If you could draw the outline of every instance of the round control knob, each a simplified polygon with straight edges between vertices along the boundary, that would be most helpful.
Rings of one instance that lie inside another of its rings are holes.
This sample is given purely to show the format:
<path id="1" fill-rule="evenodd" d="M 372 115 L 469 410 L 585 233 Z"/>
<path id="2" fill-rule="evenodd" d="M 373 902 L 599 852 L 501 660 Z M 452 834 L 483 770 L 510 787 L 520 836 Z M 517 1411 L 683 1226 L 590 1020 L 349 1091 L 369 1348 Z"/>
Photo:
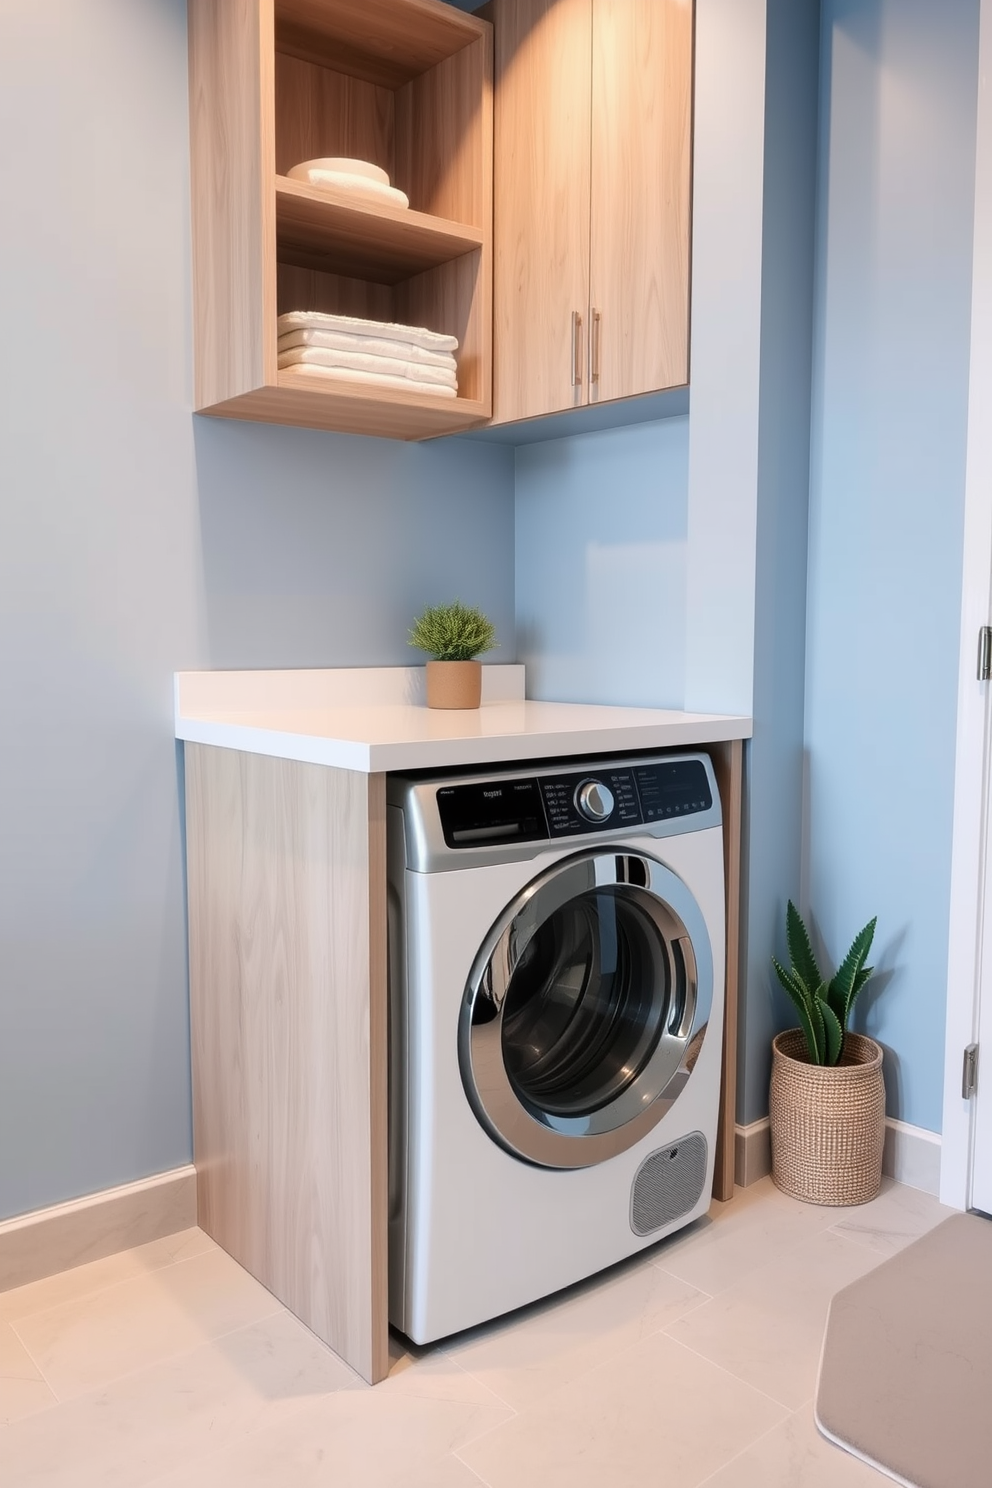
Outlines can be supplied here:
<path id="1" fill-rule="evenodd" d="M 589 821 L 599 823 L 607 820 L 614 810 L 615 800 L 613 793 L 602 782 L 595 780 L 588 780 L 579 785 L 575 792 L 574 801 L 578 813 Z"/>

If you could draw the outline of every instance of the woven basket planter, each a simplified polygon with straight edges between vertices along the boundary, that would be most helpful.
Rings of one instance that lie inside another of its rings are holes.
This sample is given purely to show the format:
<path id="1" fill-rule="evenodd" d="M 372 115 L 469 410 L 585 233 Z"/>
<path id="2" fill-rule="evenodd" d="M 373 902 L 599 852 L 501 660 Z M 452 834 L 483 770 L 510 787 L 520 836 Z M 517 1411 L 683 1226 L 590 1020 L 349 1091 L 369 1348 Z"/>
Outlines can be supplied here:
<path id="1" fill-rule="evenodd" d="M 868 1036 L 846 1033 L 841 1061 L 835 1066 L 817 1066 L 808 1061 L 804 1034 L 797 1028 L 779 1034 L 773 1041 L 773 1064 L 770 1095 L 770 1128 L 774 1182 L 783 1191 L 803 1201 L 825 1205 L 854 1205 L 874 1199 L 880 1189 L 884 1132 L 885 1100 L 881 1047 Z"/>

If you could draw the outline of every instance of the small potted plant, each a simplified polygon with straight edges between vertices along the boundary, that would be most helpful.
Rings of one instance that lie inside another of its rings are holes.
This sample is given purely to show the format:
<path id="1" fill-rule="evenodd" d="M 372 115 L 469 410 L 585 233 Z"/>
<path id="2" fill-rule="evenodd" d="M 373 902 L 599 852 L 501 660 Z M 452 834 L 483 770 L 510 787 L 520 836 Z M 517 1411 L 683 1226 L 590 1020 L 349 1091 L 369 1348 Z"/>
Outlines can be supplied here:
<path id="1" fill-rule="evenodd" d="M 446 709 L 474 709 L 481 705 L 482 664 L 474 658 L 497 645 L 494 626 L 480 610 L 455 602 L 427 607 L 415 622 L 409 634 L 409 645 L 428 653 L 431 658 L 426 665 L 426 692 L 428 707 Z"/>
<path id="2" fill-rule="evenodd" d="M 790 900 L 787 912 L 787 940 L 791 965 L 788 969 L 773 960 L 776 975 L 797 1010 L 801 1027 L 782 1032 L 774 1039 L 770 1102 L 770 1130 L 774 1181 L 778 1187 L 802 1201 L 827 1205 L 861 1204 L 879 1193 L 884 1139 L 885 1097 L 881 1047 L 870 1038 L 847 1029 L 854 1002 L 874 969 L 865 965 L 877 922 L 873 918 L 857 935 L 835 975 L 828 980 L 821 975 L 804 921 Z"/>

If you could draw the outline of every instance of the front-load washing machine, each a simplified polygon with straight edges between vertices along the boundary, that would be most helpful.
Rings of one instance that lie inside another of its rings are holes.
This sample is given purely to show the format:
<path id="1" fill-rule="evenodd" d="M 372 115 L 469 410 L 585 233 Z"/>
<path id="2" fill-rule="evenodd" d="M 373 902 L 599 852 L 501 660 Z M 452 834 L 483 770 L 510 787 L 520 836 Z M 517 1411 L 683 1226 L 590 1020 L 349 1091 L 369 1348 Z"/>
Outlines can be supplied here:
<path id="1" fill-rule="evenodd" d="M 586 763 L 571 762 L 430 778 L 391 778 L 388 789 L 390 997 L 390 1321 L 417 1343 L 426 1343 L 546 1296 L 649 1245 L 706 1211 L 711 1188 L 720 1089 L 725 940 L 723 841 L 719 795 L 710 759 L 704 754 L 658 754 Z"/>

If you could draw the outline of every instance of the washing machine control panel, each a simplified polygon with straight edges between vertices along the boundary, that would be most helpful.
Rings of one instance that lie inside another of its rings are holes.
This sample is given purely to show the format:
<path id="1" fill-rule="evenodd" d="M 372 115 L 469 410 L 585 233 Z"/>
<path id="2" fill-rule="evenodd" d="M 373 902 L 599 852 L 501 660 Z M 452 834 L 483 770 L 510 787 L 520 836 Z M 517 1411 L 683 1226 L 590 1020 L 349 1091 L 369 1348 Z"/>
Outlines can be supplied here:
<path id="1" fill-rule="evenodd" d="M 573 799 L 575 807 L 581 816 L 588 821 L 598 823 L 607 821 L 614 811 L 616 799 L 609 787 L 599 780 L 594 779 L 583 782 L 576 788 Z"/>
<path id="2" fill-rule="evenodd" d="M 437 804 L 445 841 L 452 849 L 575 836 L 668 820 L 710 810 L 713 803 L 706 769 L 700 760 L 683 758 L 574 771 L 445 786 L 438 789 Z"/>

